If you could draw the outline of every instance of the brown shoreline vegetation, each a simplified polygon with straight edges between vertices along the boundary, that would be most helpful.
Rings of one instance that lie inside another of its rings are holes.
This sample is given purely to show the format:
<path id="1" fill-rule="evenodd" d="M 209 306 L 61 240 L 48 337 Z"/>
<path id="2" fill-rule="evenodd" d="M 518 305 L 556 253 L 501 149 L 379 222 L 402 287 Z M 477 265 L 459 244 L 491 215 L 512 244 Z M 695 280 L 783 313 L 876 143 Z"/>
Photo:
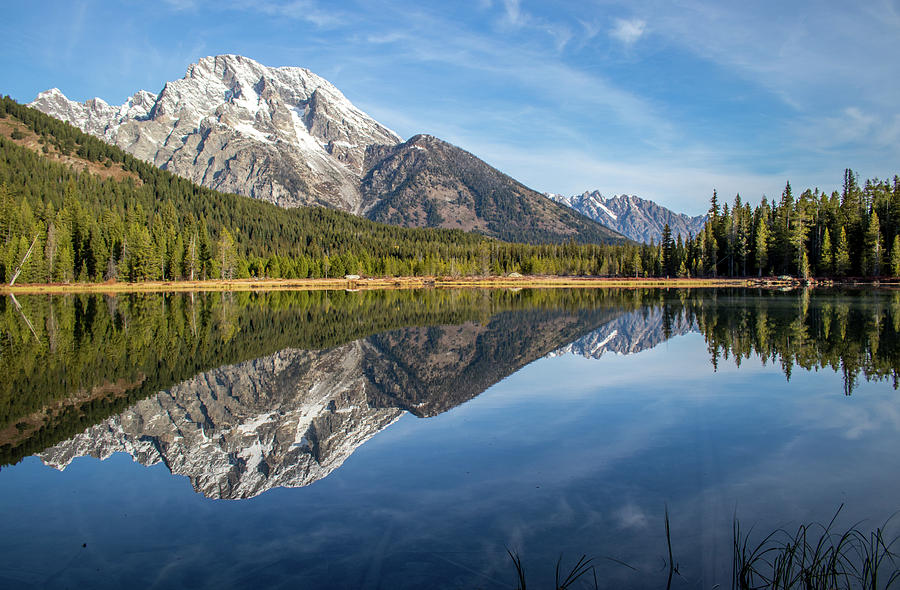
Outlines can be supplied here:
<path id="1" fill-rule="evenodd" d="M 161 281 L 82 283 L 78 282 L 4 285 L 0 286 L 0 294 L 123 293 L 140 293 L 230 291 L 321 290 L 364 290 L 442 288 L 448 289 L 471 288 L 699 288 L 736 287 L 787 288 L 805 286 L 867 286 L 900 287 L 900 279 L 873 281 L 864 279 L 839 281 L 810 279 L 803 280 L 792 277 L 734 278 L 645 278 L 537 275 L 539 276 L 495 276 L 449 277 L 445 276 L 332 278 L 304 279 L 244 279 L 189 281 Z"/>
<path id="2" fill-rule="evenodd" d="M 163 292 L 241 291 L 304 290 L 345 290 L 445 288 L 596 288 L 613 287 L 617 288 L 642 287 L 743 287 L 752 285 L 750 279 L 693 278 L 668 278 L 575 277 L 546 275 L 542 276 L 518 276 L 437 277 L 433 276 L 293 279 L 248 279 L 189 281 L 161 281 L 82 283 L 22 284 L 0 286 L 0 294 L 102 293 Z"/>

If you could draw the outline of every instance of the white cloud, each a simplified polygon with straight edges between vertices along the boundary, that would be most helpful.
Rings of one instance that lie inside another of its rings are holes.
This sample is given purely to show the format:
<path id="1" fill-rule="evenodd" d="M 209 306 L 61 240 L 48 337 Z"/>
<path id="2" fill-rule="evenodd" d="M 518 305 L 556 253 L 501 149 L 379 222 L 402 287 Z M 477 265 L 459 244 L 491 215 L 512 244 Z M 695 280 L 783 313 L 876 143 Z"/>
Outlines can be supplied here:
<path id="1" fill-rule="evenodd" d="M 322 9 L 314 0 L 291 0 L 286 2 L 274 0 L 268 0 L 262 1 L 258 1 L 247 4 L 241 2 L 232 4 L 233 9 L 254 10 L 273 16 L 308 22 L 320 28 L 332 28 L 346 23 L 348 19 L 346 14 L 337 11 Z"/>
<path id="2" fill-rule="evenodd" d="M 617 521 L 620 528 L 634 528 L 641 529 L 646 528 L 648 522 L 648 518 L 645 512 L 633 502 L 630 501 L 614 512 L 614 517 Z"/>
<path id="3" fill-rule="evenodd" d="M 563 23 L 551 21 L 537 17 L 522 10 L 520 0 L 503 0 L 503 13 L 499 21 L 501 28 L 506 29 L 527 29 L 547 34 L 552 39 L 557 52 L 561 52 L 572 38 L 573 34 L 570 28 Z"/>
<path id="4" fill-rule="evenodd" d="M 700 0 L 685 0 L 674 10 L 666 3 L 652 5 L 654 32 L 700 57 L 732 69 L 736 73 L 766 88 L 800 111 L 829 107 L 841 108 L 851 101 L 863 100 L 896 110 L 896 97 L 900 91 L 900 63 L 891 57 L 900 53 L 900 20 L 889 4 L 830 2 L 812 7 L 803 3 L 786 3 L 775 0 L 747 3 L 711 3 Z"/>
<path id="5" fill-rule="evenodd" d="M 524 26 L 527 22 L 527 17 L 521 10 L 519 0 L 504 0 L 504 15 L 503 20 L 505 24 L 515 27 L 519 27 Z"/>
<path id="6" fill-rule="evenodd" d="M 394 32 L 389 32 L 387 33 L 378 33 L 369 35 L 365 38 L 369 43 L 376 44 L 388 44 L 406 41 L 410 41 L 411 40 L 410 36 L 404 33 Z"/>
<path id="7" fill-rule="evenodd" d="M 646 21 L 639 19 L 616 19 L 614 27 L 610 31 L 611 36 L 624 44 L 628 46 L 632 45 L 640 39 L 644 35 L 646 28 Z"/>

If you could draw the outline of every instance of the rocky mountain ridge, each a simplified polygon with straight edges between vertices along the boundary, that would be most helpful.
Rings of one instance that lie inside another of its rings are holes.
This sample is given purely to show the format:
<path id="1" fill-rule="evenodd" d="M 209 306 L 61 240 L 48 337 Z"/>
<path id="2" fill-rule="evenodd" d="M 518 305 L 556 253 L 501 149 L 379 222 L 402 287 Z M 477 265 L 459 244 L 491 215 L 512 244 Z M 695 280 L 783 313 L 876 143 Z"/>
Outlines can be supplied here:
<path id="1" fill-rule="evenodd" d="M 57 88 L 43 92 L 29 105 L 116 145 L 135 156 L 212 189 L 254 197 L 286 207 L 320 205 L 395 224 L 417 227 L 443 227 L 478 231 L 492 237 L 527 242 L 621 242 L 620 235 L 557 204 L 503 174 L 462 149 L 428 136 L 415 136 L 407 142 L 350 103 L 335 86 L 306 69 L 294 67 L 271 68 L 239 55 L 221 55 L 203 58 L 189 67 L 183 79 L 166 83 L 158 95 L 141 90 L 119 107 L 95 98 L 82 103 L 70 101 Z"/>
<path id="2" fill-rule="evenodd" d="M 203 58 L 191 65 L 183 79 L 166 83 L 158 96 L 142 90 L 119 107 L 113 107 L 96 98 L 80 104 L 69 100 L 56 88 L 42 93 L 29 105 L 70 123 L 160 167 L 216 190 L 247 195 L 284 206 L 320 204 L 360 214 L 365 210 L 358 188 L 367 146 L 400 143 L 400 137 L 352 105 L 336 87 L 308 70 L 294 67 L 270 68 L 236 54 Z"/>
<path id="3" fill-rule="evenodd" d="M 144 465 L 163 463 L 174 474 L 187 476 L 196 491 L 212 498 L 236 499 L 253 497 L 273 487 L 302 487 L 329 475 L 366 441 L 408 412 L 419 417 L 434 416 L 460 405 L 537 358 L 570 353 L 598 359 L 608 345 L 625 355 L 654 346 L 667 338 L 661 309 L 624 312 L 620 309 L 600 309 L 575 313 L 536 311 L 498 314 L 486 323 L 469 321 L 460 325 L 402 328 L 318 352 L 288 348 L 264 357 L 203 372 L 124 411 L 38 454 L 44 463 L 63 470 L 74 458 L 87 455 L 102 459 L 123 451 Z M 686 322 L 679 322 L 677 330 L 688 329 Z"/>
<path id="4" fill-rule="evenodd" d="M 660 243 L 664 227 L 667 223 L 674 237 L 681 235 L 683 239 L 689 236 L 696 236 L 703 228 L 707 219 L 706 215 L 692 217 L 661 206 L 652 201 L 632 195 L 623 194 L 605 198 L 599 191 L 589 191 L 582 194 L 569 197 L 556 194 L 546 195 L 553 201 L 565 205 L 631 239 L 642 243 Z"/>
<path id="5" fill-rule="evenodd" d="M 580 356 L 591 359 L 598 359 L 607 353 L 623 355 L 635 354 L 655 347 L 672 337 L 686 334 L 697 330 L 696 322 L 683 313 L 672 317 L 667 317 L 662 307 L 652 307 L 625 313 L 594 331 L 549 354 L 550 357 L 569 355 Z"/>
<path id="6" fill-rule="evenodd" d="M 549 242 L 569 241 L 584 242 L 622 242 L 622 236 L 551 200 L 488 165 L 470 153 L 432 136 L 418 135 L 397 146 L 371 146 L 367 153 L 369 169 L 362 181 L 362 192 L 365 202 L 373 204 L 367 216 L 373 220 L 399 225 L 422 227 L 440 227 L 478 232 L 508 241 Z"/>

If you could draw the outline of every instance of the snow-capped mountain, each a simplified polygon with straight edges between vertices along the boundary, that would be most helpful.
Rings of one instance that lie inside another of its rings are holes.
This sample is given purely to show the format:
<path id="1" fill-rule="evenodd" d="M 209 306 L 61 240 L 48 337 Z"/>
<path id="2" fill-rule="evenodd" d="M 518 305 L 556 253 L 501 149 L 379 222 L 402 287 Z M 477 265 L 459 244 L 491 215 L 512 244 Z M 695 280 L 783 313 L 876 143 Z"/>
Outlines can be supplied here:
<path id="1" fill-rule="evenodd" d="M 402 410 L 395 408 L 370 408 L 366 400 L 368 382 L 357 368 L 365 352 L 363 343 L 353 343 L 323 353 L 289 349 L 255 360 L 202 373 L 166 391 L 137 403 L 126 411 L 42 452 L 39 456 L 47 464 L 62 470 L 76 457 L 90 455 L 103 460 L 117 452 L 128 453 L 145 466 L 163 462 L 172 473 L 188 477 L 195 490 L 211 498 L 239 499 L 251 497 L 271 488 L 304 486 L 324 477 L 343 463 L 357 447 L 400 417 Z"/>
<path id="2" fill-rule="evenodd" d="M 82 103 L 70 101 L 57 88 L 43 92 L 29 105 L 118 146 L 137 157 L 210 188 L 254 197 L 283 206 L 322 205 L 394 224 L 416 227 L 431 226 L 479 231 L 491 237 L 530 242 L 619 242 L 622 236 L 551 201 L 457 147 L 431 137 L 418 135 L 403 143 L 399 136 L 352 105 L 336 87 L 308 70 L 295 67 L 271 68 L 237 55 L 206 57 L 189 67 L 184 78 L 166 83 L 158 95 L 141 90 L 119 107 L 95 98 Z"/>
<path id="3" fill-rule="evenodd" d="M 320 351 L 286 349 L 260 358 L 206 371 L 146 399 L 67 440 L 46 449 L 37 455 L 44 463 L 62 470 L 80 455 L 105 459 L 120 451 L 146 466 L 162 463 L 174 474 L 186 476 L 196 491 L 212 498 L 235 499 L 252 497 L 274 487 L 301 487 L 317 481 L 338 468 L 357 448 L 408 412 L 419 417 L 435 416 L 465 402 L 537 358 L 572 354 L 599 359 L 606 351 L 629 355 L 655 346 L 669 338 L 696 328 L 685 313 L 667 318 L 661 306 L 626 312 L 620 309 L 599 309 L 577 313 L 536 311 L 496 314 L 488 323 L 470 322 L 451 326 L 402 328 Z"/>
<path id="4" fill-rule="evenodd" d="M 469 400 L 518 369 L 614 317 L 615 311 L 602 310 L 548 313 L 539 310 L 517 314 L 499 313 L 486 324 L 471 322 L 451 326 L 402 328 L 321 351 L 286 349 L 258 359 L 206 371 L 142 401 L 71 438 L 42 451 L 38 456 L 45 464 L 64 470 L 79 455 L 105 459 L 117 452 L 127 453 L 146 466 L 162 462 L 174 474 L 186 476 L 196 491 L 212 498 L 235 499 L 252 497 L 274 487 L 301 487 L 323 478 L 342 464 L 359 446 L 407 412 L 422 418 L 437 415 Z"/>
<path id="5" fill-rule="evenodd" d="M 98 98 L 79 103 L 68 100 L 57 88 L 42 93 L 29 105 L 118 146 L 137 157 L 216 190 L 248 195 L 284 206 L 322 204 L 361 214 L 372 204 L 363 202 L 359 188 L 367 146 L 399 144 L 400 137 L 355 107 L 336 87 L 308 70 L 295 67 L 270 68 L 238 55 L 205 57 L 189 67 L 183 79 L 167 83 L 158 95 L 141 90 L 121 106 L 111 106 Z"/>
<path id="6" fill-rule="evenodd" d="M 570 354 L 592 359 L 599 359 L 606 353 L 626 355 L 638 353 L 655 347 L 672 337 L 686 334 L 697 330 L 696 321 L 683 312 L 667 318 L 663 307 L 649 307 L 625 313 L 596 330 L 549 354 L 552 357 Z"/>
<path id="7" fill-rule="evenodd" d="M 547 194 L 550 199 L 570 207 L 590 218 L 636 241 L 647 243 L 651 241 L 658 244 L 661 239 L 664 227 L 668 223 L 674 238 L 680 235 L 684 238 L 697 235 L 702 229 L 707 219 L 706 215 L 692 217 L 672 211 L 653 202 L 633 195 L 621 195 L 610 197 L 605 197 L 597 191 L 592 191 L 569 197 L 556 194 Z"/>

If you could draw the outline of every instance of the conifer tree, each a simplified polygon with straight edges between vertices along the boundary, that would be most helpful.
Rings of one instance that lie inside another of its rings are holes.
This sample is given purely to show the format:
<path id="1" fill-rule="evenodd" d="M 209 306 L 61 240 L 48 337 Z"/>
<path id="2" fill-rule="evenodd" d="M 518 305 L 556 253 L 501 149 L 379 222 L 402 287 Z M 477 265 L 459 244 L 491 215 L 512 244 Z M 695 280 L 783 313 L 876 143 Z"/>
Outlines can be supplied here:
<path id="1" fill-rule="evenodd" d="M 671 276 L 675 274 L 675 244 L 672 237 L 670 226 L 666 223 L 663 230 L 661 241 L 661 262 L 663 269 L 663 274 L 667 276 Z"/>
<path id="2" fill-rule="evenodd" d="M 879 219 L 877 213 L 873 210 L 871 214 L 865 236 L 865 250 L 863 254 L 863 269 L 866 275 L 871 276 L 878 276 L 880 273 L 882 251 Z"/>
<path id="3" fill-rule="evenodd" d="M 891 252 L 891 274 L 894 278 L 900 276 L 900 234 L 895 235 Z"/>
<path id="4" fill-rule="evenodd" d="M 804 279 L 809 279 L 810 275 L 810 270 L 808 257 L 805 248 L 804 248 L 802 252 L 799 267 L 799 275 Z"/>
<path id="5" fill-rule="evenodd" d="M 835 249 L 834 261 L 835 269 L 835 274 L 840 277 L 847 276 L 850 270 L 850 264 L 849 249 L 846 231 L 842 225 L 841 228 L 838 243 Z"/>
<path id="6" fill-rule="evenodd" d="M 768 263 L 768 251 L 769 233 L 767 221 L 764 215 L 761 215 L 757 223 L 755 246 L 755 256 L 758 274 L 761 277 L 763 273 L 767 271 Z"/>
<path id="7" fill-rule="evenodd" d="M 834 256 L 829 229 L 825 227 L 822 246 L 820 254 L 819 271 L 819 275 L 830 276 L 834 274 Z"/>

